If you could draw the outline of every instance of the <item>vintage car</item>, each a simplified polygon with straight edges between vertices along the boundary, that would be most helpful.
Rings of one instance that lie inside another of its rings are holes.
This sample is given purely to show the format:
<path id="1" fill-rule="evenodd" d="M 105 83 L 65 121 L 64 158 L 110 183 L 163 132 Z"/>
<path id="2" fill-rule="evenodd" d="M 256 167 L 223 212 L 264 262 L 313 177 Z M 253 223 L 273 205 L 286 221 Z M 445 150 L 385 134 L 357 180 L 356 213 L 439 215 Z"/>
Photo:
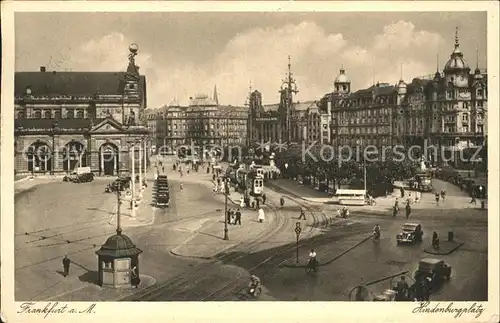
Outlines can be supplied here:
<path id="1" fill-rule="evenodd" d="M 414 279 L 418 282 L 425 278 L 427 284 L 431 291 L 437 288 L 445 281 L 450 279 L 451 275 L 451 267 L 442 260 L 433 258 L 425 258 L 420 260 L 418 267 L 414 274 Z"/>
<path id="2" fill-rule="evenodd" d="M 396 239 L 398 245 L 401 244 L 411 244 L 415 243 L 420 242 L 422 241 L 423 233 L 422 228 L 420 224 L 412 223 L 406 223 L 404 224 L 403 224 L 401 229 L 402 229 L 401 233 L 397 234 Z"/>
<path id="3" fill-rule="evenodd" d="M 395 301 L 397 292 L 391 289 L 388 289 L 383 292 L 383 293 L 375 295 L 372 300 L 373 301 Z"/>

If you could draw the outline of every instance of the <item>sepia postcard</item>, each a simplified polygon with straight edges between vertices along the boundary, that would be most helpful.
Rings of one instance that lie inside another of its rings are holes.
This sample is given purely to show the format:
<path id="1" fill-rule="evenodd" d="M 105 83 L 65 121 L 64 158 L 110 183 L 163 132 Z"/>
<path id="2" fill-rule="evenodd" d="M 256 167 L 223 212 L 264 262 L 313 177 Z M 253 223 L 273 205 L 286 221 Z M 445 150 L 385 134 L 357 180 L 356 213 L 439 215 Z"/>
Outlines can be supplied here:
<path id="1" fill-rule="evenodd" d="M 196 1 L 190 2 L 2 1 L 1 156 L 1 322 L 408 322 L 499 322 L 499 162 L 498 158 L 499 86 L 499 4 L 493 1 L 277 2 Z"/>

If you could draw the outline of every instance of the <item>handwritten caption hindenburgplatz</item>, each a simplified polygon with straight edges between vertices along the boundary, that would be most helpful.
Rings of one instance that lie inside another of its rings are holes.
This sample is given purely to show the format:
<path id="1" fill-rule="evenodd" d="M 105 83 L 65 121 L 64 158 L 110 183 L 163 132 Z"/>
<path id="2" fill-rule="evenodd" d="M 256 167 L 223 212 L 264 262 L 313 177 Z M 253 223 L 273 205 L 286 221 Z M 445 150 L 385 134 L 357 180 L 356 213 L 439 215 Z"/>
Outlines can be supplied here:
<path id="1" fill-rule="evenodd" d="M 19 314 L 33 314 L 42 316 L 46 318 L 51 315 L 66 314 L 94 314 L 95 312 L 96 303 L 88 304 L 77 304 L 54 302 L 45 303 L 29 302 L 22 302 L 17 312 Z"/>
<path id="2" fill-rule="evenodd" d="M 480 317 L 486 308 L 479 304 L 475 302 L 469 306 L 455 306 L 453 301 L 446 304 L 443 304 L 439 302 L 433 304 L 430 302 L 420 302 L 418 306 L 413 309 L 412 313 L 417 314 L 449 314 L 454 315 L 454 318 L 458 318 L 465 314 L 470 314 L 475 315 L 476 319 Z"/>

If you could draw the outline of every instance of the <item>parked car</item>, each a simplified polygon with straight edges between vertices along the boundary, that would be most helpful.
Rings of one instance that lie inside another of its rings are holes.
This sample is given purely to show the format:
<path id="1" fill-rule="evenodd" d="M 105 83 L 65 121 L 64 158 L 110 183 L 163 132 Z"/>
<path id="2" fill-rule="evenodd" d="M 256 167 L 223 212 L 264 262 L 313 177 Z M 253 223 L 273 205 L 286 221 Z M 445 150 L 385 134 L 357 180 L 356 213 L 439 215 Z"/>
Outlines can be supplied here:
<path id="1" fill-rule="evenodd" d="M 418 242 L 422 242 L 423 232 L 422 227 L 420 224 L 412 223 L 404 223 L 401 228 L 403 230 L 396 236 L 397 244 L 413 244 Z"/>
<path id="2" fill-rule="evenodd" d="M 425 279 L 430 290 L 432 291 L 440 286 L 446 281 L 450 279 L 451 275 L 451 267 L 442 260 L 434 258 L 425 258 L 421 259 L 418 265 L 418 269 L 415 271 L 414 276 L 415 281 L 420 281 L 423 279 Z"/>

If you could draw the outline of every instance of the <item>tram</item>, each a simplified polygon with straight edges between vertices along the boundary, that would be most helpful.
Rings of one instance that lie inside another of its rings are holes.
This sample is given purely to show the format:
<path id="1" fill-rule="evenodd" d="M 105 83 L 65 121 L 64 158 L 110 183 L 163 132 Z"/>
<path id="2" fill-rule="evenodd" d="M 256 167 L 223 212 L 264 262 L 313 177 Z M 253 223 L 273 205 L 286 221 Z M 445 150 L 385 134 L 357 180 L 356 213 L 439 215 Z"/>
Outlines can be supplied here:
<path id="1" fill-rule="evenodd" d="M 238 190 L 246 196 L 247 194 L 254 197 L 261 196 L 264 194 L 264 180 L 263 169 L 254 167 L 248 170 L 240 168 L 233 172 L 231 172 L 231 179 L 234 184 Z"/>

